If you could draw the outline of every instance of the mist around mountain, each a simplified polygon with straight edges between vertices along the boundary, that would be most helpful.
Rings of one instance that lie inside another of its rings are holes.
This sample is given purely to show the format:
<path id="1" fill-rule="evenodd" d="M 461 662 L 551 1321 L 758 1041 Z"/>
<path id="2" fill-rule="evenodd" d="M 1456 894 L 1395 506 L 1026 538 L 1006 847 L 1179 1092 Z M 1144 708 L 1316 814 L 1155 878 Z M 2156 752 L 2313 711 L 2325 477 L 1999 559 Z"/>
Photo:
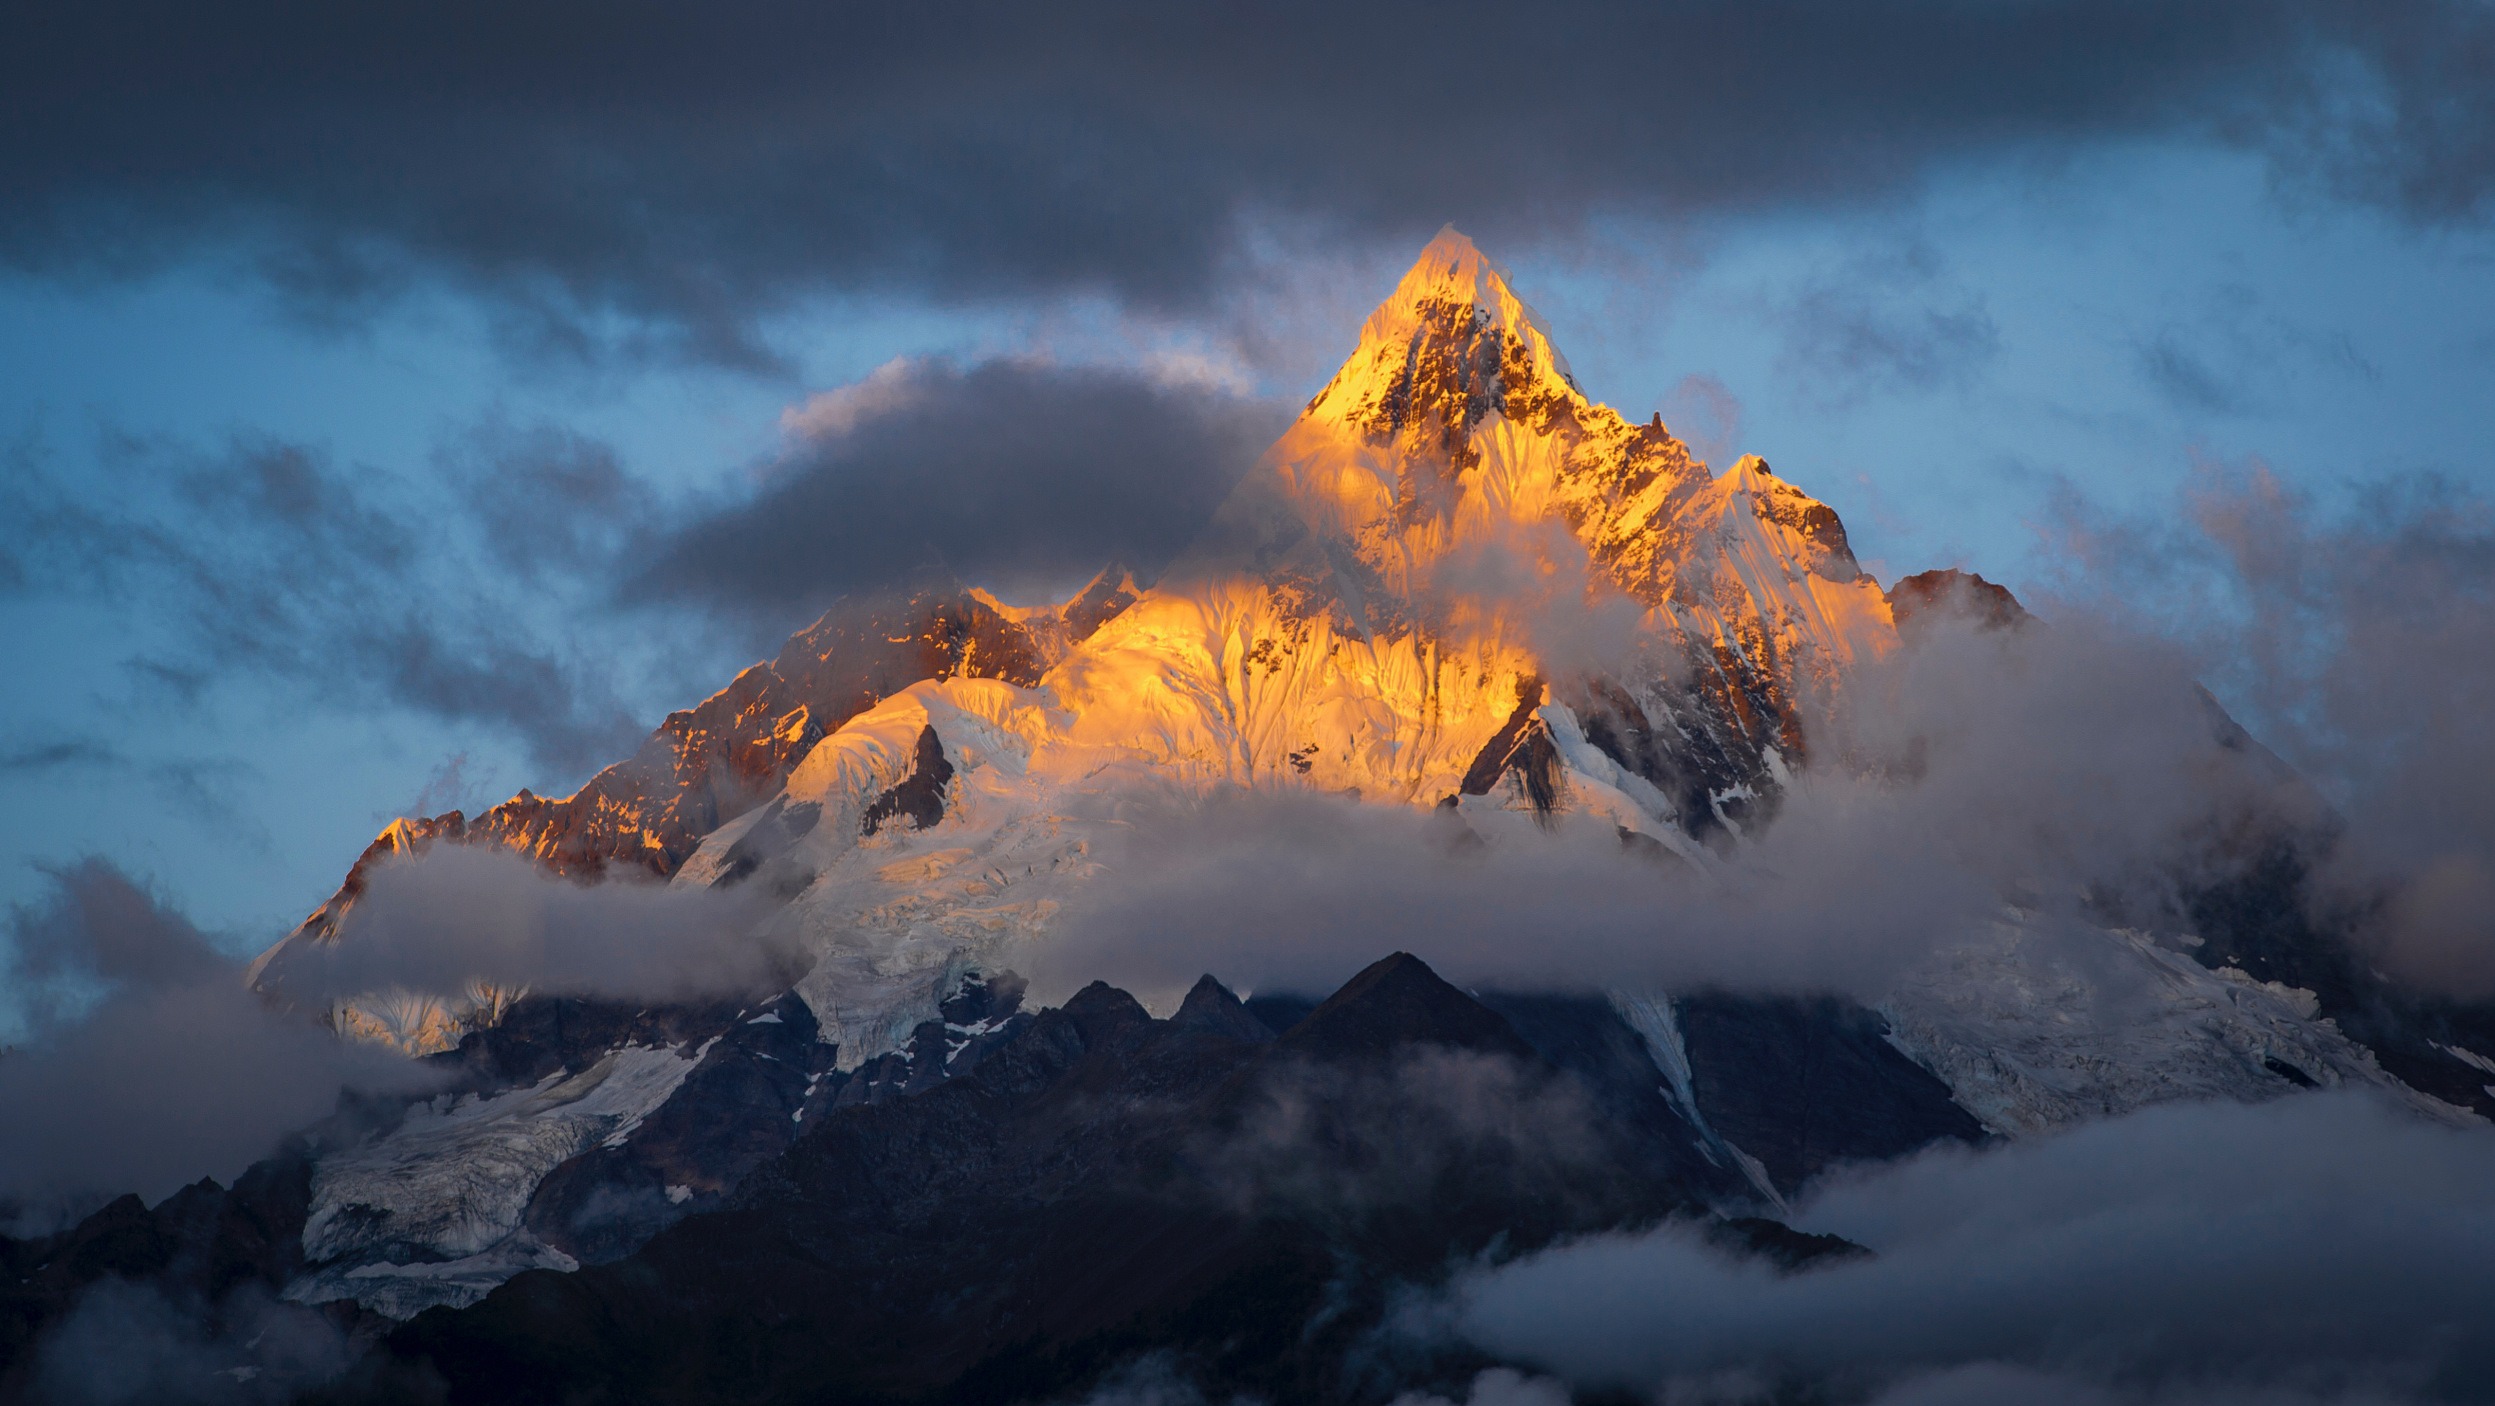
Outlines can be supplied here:
<path id="1" fill-rule="evenodd" d="M 575 792 L 394 822 L 303 924 L 237 972 L 145 891 L 103 866 L 65 874 L 54 906 L 17 913 L 18 982 L 46 993 L 46 1023 L 0 1064 L 9 1206 L 0 1392 L 29 1399 L 1152 1401 L 2485 1400 L 2495 1392 L 2479 1326 L 2495 1308 L 2495 1044 L 2482 737 L 2468 724 L 2490 618 L 2456 510 L 2329 532 L 2260 484 L 2209 483 L 2191 524 L 2072 524 L 2140 552 L 2049 603 L 1946 568 L 1883 585 L 1860 570 L 1836 513 L 1756 457 L 1710 467 L 1670 430 L 1595 403 L 1499 268 L 1450 229 L 1361 328 L 1355 351 L 1170 562 L 1117 563 L 1042 606 L 935 575 L 859 590 Z M 2220 580 L 2199 606 L 2262 644 L 2235 679 L 2106 600 Z M 791 542 L 762 501 L 678 540 L 669 560 Z M 892 378 L 812 431 L 850 434 L 905 390 Z"/>

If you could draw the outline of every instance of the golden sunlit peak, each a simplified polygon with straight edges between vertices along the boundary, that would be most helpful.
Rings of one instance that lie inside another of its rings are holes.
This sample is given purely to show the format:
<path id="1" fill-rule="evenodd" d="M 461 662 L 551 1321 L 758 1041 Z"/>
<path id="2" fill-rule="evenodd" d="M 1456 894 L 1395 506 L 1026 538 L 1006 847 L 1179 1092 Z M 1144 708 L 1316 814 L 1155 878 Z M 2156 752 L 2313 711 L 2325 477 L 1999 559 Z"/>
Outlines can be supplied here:
<path id="1" fill-rule="evenodd" d="M 1399 384 L 1443 370 L 1459 380 L 1479 370 L 1474 364 L 1486 346 L 1493 366 L 1504 361 L 1512 346 L 1535 380 L 1572 399 L 1577 393 L 1574 379 L 1542 320 L 1516 295 L 1504 270 L 1482 253 L 1469 238 L 1449 224 L 1426 246 L 1392 292 L 1363 323 L 1358 346 L 1307 409 L 1311 419 L 1339 422 L 1363 422 L 1401 395 Z"/>
<path id="2" fill-rule="evenodd" d="M 1450 223 L 1443 226 L 1421 253 L 1405 277 L 1399 293 L 1416 291 L 1419 287 L 1505 288 L 1506 272 L 1485 257 L 1471 239 Z"/>
<path id="3" fill-rule="evenodd" d="M 1449 223 L 1424 248 L 1391 295 L 1364 327 L 1364 341 L 1371 332 L 1386 330 L 1425 305 L 1449 303 L 1470 306 L 1489 315 L 1492 324 L 1504 331 L 1543 330 L 1538 316 L 1514 293 L 1507 271 L 1481 252 L 1472 240 Z"/>

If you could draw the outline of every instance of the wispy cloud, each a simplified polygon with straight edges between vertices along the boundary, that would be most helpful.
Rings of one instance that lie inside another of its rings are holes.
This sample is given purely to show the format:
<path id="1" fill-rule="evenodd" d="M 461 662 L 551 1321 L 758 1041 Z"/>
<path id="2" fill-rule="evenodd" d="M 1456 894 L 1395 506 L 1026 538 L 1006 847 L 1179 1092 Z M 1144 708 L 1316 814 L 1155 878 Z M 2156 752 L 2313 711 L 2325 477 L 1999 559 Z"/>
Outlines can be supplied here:
<path id="1" fill-rule="evenodd" d="M 108 433 L 98 450 L 105 473 L 77 480 L 25 458 L 0 470 L 1 545 L 42 569 L 19 588 L 142 604 L 171 627 L 165 642 L 128 662 L 138 684 L 184 705 L 198 705 L 220 679 L 254 676 L 334 707 L 384 705 L 503 730 L 523 741 L 546 771 L 576 775 L 627 750 L 639 731 L 621 688 L 629 636 L 612 629 L 601 651 L 578 625 L 612 611 L 605 596 L 616 541 L 637 522 L 645 504 L 602 447 L 561 435 L 484 430 L 454 443 L 438 478 L 417 483 L 365 466 L 338 465 L 316 447 L 265 437 L 240 437 L 214 450 Z M 159 769 L 158 782 L 202 805 L 212 798 L 201 762 Z M 106 764 L 107 755 L 65 741 L 54 763 Z"/>

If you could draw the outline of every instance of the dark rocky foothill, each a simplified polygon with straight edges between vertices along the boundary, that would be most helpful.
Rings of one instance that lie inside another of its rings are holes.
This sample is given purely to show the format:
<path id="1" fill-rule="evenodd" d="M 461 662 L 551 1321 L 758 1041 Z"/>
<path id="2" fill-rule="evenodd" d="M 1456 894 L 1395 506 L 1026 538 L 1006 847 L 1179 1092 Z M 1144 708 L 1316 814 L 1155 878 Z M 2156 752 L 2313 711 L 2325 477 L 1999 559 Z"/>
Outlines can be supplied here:
<path id="1" fill-rule="evenodd" d="M 1882 1017 L 1853 1003 L 1834 999 L 1756 998 L 1707 993 L 1675 1004 L 1691 1071 L 1695 1104 L 1711 1130 L 1760 1162 L 1777 1191 L 1790 1197 L 1825 1170 L 1849 1162 L 1889 1160 L 1941 1140 L 1975 1143 L 1988 1138 L 1981 1124 L 1955 1103 L 1945 1083 L 1887 1043 Z"/>
<path id="2" fill-rule="evenodd" d="M 1146 1353 L 1213 1393 L 1298 1401 L 1383 1401 L 1413 1384 L 1457 1391 L 1484 1363 L 1469 1352 L 1407 1344 L 1377 1331 L 1399 1293 L 1485 1255 L 1510 1256 L 1570 1235 L 1689 1218 L 1726 1249 L 1794 1269 L 1859 1248 L 1756 1219 L 1718 1220 L 1711 1205 L 1740 1203 L 1747 1189 L 1671 1106 L 1642 1044 L 1599 1000 L 1550 997 L 1477 1000 L 1401 954 L 1378 963 L 1314 1007 L 1261 999 L 1255 1011 L 1207 977 L 1166 1021 L 1102 983 L 1038 1013 L 1021 1010 L 1012 983 L 974 983 L 904 1051 L 871 1062 L 715 1209 L 685 1215 L 632 1253 L 570 1273 L 524 1273 L 472 1308 L 433 1310 L 404 1325 L 320 1399 L 329 1401 L 986 1402 L 1071 1398 Z"/>
<path id="3" fill-rule="evenodd" d="M 50 1394 L 41 1378 L 40 1339 L 99 1291 L 144 1285 L 143 1293 L 202 1320 L 202 1335 L 214 1335 L 228 1320 L 264 1329 L 268 1315 L 290 1311 L 274 1304 L 273 1292 L 302 1267 L 301 1236 L 310 1194 L 311 1148 L 300 1139 L 276 1157 L 252 1166 L 230 1189 L 204 1178 L 149 1209 L 134 1195 L 121 1196 L 65 1232 L 25 1239 L 0 1238 L 0 1401 L 36 1400 Z M 387 1326 L 346 1304 L 330 1311 L 298 1310 L 311 1336 L 338 1338 L 361 1324 L 368 1339 Z M 236 1364 L 249 1360 L 239 1348 L 229 1354 Z"/>

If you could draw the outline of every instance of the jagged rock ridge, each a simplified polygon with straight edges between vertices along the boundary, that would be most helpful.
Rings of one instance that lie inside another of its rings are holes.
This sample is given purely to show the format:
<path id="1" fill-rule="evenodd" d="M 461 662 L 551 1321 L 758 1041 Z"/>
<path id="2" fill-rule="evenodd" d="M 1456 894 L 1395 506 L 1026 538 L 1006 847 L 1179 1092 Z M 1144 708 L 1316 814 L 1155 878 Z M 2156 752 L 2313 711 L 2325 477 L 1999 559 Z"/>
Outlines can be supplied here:
<path id="1" fill-rule="evenodd" d="M 539 797 L 526 790 L 470 819 L 459 811 L 393 822 L 358 859 L 336 894 L 305 920 L 298 932 L 325 940 L 362 892 L 371 865 L 443 841 L 490 844 L 524 852 L 558 874 L 593 879 L 617 867 L 667 878 L 718 825 L 742 815 L 778 791 L 797 762 L 832 730 L 910 683 L 961 676 L 1034 684 L 1054 655 L 1090 634 L 1135 598 L 1130 578 L 1107 572 L 1067 605 L 1060 620 L 1007 611 L 968 587 L 938 585 L 842 605 L 790 639 L 777 659 L 749 667 L 716 695 L 667 717 L 632 758 L 605 769 L 568 798 Z"/>

